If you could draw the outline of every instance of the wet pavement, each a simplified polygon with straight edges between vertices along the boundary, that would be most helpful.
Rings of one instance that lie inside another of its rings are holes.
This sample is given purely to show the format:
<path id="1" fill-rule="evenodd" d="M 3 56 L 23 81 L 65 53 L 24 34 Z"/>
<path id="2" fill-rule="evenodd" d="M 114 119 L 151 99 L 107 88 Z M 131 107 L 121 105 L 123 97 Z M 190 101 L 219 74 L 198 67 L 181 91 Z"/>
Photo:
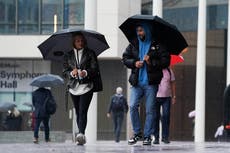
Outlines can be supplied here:
<path id="1" fill-rule="evenodd" d="M 188 153 L 226 153 L 230 152 L 230 143 L 226 143 L 222 142 L 220 143 L 214 142 L 210 142 L 194 144 L 193 142 L 172 142 L 169 144 L 164 144 L 148 146 L 143 146 L 140 141 L 136 145 L 130 146 L 129 144 L 128 146 L 126 141 L 120 142 L 121 143 L 116 143 L 112 141 L 99 141 L 94 144 L 87 144 L 84 146 L 78 146 L 75 144 L 69 141 L 70 142 L 60 143 L 46 143 L 42 142 L 39 144 L 26 143 L 8 144 L 0 144 L 0 152 L 3 153 L 148 153 L 152 152 L 171 153 L 181 153 L 179 152 Z"/>

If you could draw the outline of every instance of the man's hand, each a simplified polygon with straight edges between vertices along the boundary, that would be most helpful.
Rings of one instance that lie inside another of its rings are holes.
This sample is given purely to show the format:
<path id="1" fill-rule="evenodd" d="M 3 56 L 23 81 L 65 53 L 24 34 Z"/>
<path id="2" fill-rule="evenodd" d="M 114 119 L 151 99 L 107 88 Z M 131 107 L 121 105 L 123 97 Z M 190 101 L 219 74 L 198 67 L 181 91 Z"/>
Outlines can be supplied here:
<path id="1" fill-rule="evenodd" d="M 139 68 L 143 67 L 143 61 L 136 61 L 135 65 L 138 69 Z"/>
<path id="2" fill-rule="evenodd" d="M 150 57 L 147 55 L 144 56 L 144 60 L 148 65 L 152 64 L 150 62 Z"/>
<path id="3" fill-rule="evenodd" d="M 73 77 L 77 77 L 78 76 L 78 72 L 77 68 L 74 68 L 71 73 L 72 73 L 72 75 Z"/>

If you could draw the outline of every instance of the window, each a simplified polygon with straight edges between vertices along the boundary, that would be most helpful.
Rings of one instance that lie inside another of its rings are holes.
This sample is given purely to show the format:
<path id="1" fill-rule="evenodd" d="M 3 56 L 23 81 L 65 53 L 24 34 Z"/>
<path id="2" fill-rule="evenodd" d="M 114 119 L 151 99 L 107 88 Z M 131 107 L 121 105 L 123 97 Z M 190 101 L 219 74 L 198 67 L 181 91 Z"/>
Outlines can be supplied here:
<path id="1" fill-rule="evenodd" d="M 18 0 L 18 33 L 26 34 L 28 33 L 30 34 L 39 33 L 39 27 L 38 23 L 39 15 L 38 8 L 39 0 Z"/>
<path id="2" fill-rule="evenodd" d="M 62 23 L 63 10 L 62 9 L 62 0 L 42 0 L 42 33 L 45 34 L 49 33 L 54 31 L 54 17 L 55 13 L 57 15 L 57 19 L 58 29 L 61 29 Z"/>
<path id="3" fill-rule="evenodd" d="M 83 25 L 84 21 L 84 1 L 74 0 L 65 0 L 64 7 L 64 28 L 74 27 L 79 25 Z"/>
<path id="4" fill-rule="evenodd" d="M 56 13 L 58 21 L 57 22 L 58 30 L 65 28 L 70 28 L 74 27 L 83 28 L 84 22 L 84 0 L 0 0 L 0 34 L 52 34 L 54 31 L 54 16 Z"/>
<path id="5" fill-rule="evenodd" d="M 15 33 L 16 21 L 16 5 L 15 0 L 0 0 L 0 33 L 4 34 L 6 33 L 8 34 Z"/>

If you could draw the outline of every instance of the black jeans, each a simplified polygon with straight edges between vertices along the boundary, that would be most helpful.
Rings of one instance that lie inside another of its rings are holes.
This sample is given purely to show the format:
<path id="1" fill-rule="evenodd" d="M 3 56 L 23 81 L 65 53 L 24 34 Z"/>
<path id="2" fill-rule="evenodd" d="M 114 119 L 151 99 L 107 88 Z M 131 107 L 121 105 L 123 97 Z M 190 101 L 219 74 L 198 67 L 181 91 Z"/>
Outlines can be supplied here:
<path id="1" fill-rule="evenodd" d="M 50 131 L 49 126 L 49 121 L 50 117 L 47 117 L 43 118 L 36 118 L 35 121 L 34 137 L 35 138 L 39 138 L 39 136 L 38 135 L 41 122 L 43 122 L 45 135 L 45 140 L 49 140 L 49 129 Z"/>
<path id="2" fill-rule="evenodd" d="M 124 116 L 124 112 L 113 112 L 112 115 L 113 119 L 114 127 L 115 141 L 118 142 L 120 141 L 120 134 L 122 126 Z"/>
<path id="3" fill-rule="evenodd" d="M 79 133 L 85 134 L 85 131 L 87 123 L 87 117 L 88 109 L 92 99 L 93 93 L 92 89 L 91 91 L 88 92 L 82 95 L 76 96 L 77 95 L 72 95 L 71 93 L 71 95 L 76 112 L 77 120 L 77 124 L 79 131 Z"/>
<path id="4" fill-rule="evenodd" d="M 156 139 L 159 139 L 159 122 L 161 118 L 162 124 L 162 138 L 164 139 L 168 139 L 169 137 L 169 133 L 170 117 L 170 113 L 171 101 L 171 97 L 167 97 L 163 98 L 157 98 L 156 101 L 156 123 L 155 121 L 156 125 L 154 135 Z M 160 111 L 161 105 L 162 107 L 162 111 L 163 109 L 162 115 L 161 117 Z"/>

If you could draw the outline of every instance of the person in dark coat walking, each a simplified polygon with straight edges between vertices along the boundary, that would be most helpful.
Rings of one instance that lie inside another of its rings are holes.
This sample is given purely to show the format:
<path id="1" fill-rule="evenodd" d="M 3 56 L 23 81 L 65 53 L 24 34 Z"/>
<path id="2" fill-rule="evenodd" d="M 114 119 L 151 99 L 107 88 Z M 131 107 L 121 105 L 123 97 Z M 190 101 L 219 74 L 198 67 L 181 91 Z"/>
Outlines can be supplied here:
<path id="1" fill-rule="evenodd" d="M 146 98 L 146 104 L 145 102 L 146 110 L 146 117 L 144 129 L 144 138 L 143 145 L 151 145 L 151 134 L 155 127 L 153 125 L 156 116 L 154 108 L 155 106 L 156 92 L 157 94 L 158 86 L 163 76 L 162 69 L 168 67 L 170 63 L 170 57 L 169 52 L 167 52 L 165 47 L 154 39 L 151 31 L 151 27 L 147 24 L 140 24 L 136 26 L 137 38 L 132 41 L 128 46 L 123 54 L 123 62 L 127 67 L 131 69 L 131 74 L 129 78 L 129 81 L 132 86 L 131 88 L 130 105 L 130 113 L 131 121 L 134 133 L 133 137 L 128 141 L 128 144 L 132 145 L 142 138 L 141 125 L 138 109 L 140 105 L 140 100 L 144 95 Z"/>
<path id="2" fill-rule="evenodd" d="M 50 115 L 48 114 L 47 113 L 44 104 L 47 98 L 48 97 L 53 99 L 53 98 L 52 94 L 50 90 L 45 88 L 39 88 L 33 92 L 32 95 L 32 102 L 35 109 L 34 112 L 35 120 L 34 137 L 34 143 L 38 143 L 38 139 L 39 137 L 38 135 L 41 122 L 43 122 L 45 135 L 45 141 L 48 142 L 50 141 L 49 134 L 50 131 L 49 126 Z"/>
<path id="3" fill-rule="evenodd" d="M 114 126 L 115 142 L 119 142 L 120 140 L 120 134 L 122 126 L 124 115 L 127 113 L 128 109 L 127 101 L 125 97 L 123 96 L 122 91 L 123 91 L 121 87 L 118 87 L 116 90 L 116 94 L 115 94 L 112 96 L 110 104 L 108 108 L 107 117 L 110 118 L 112 114 Z"/>
<path id="4" fill-rule="evenodd" d="M 79 131 L 76 137 L 77 145 L 84 145 L 86 142 L 85 131 L 87 124 L 87 113 L 93 96 L 93 92 L 97 92 L 102 90 L 102 83 L 99 68 L 98 61 L 95 52 L 87 48 L 87 43 L 83 35 L 78 33 L 73 36 L 73 50 L 72 50 L 64 55 L 64 65 L 63 63 L 64 68 L 63 73 L 66 78 L 68 78 L 67 89 L 71 96 L 76 112 L 77 120 L 77 124 Z"/>

